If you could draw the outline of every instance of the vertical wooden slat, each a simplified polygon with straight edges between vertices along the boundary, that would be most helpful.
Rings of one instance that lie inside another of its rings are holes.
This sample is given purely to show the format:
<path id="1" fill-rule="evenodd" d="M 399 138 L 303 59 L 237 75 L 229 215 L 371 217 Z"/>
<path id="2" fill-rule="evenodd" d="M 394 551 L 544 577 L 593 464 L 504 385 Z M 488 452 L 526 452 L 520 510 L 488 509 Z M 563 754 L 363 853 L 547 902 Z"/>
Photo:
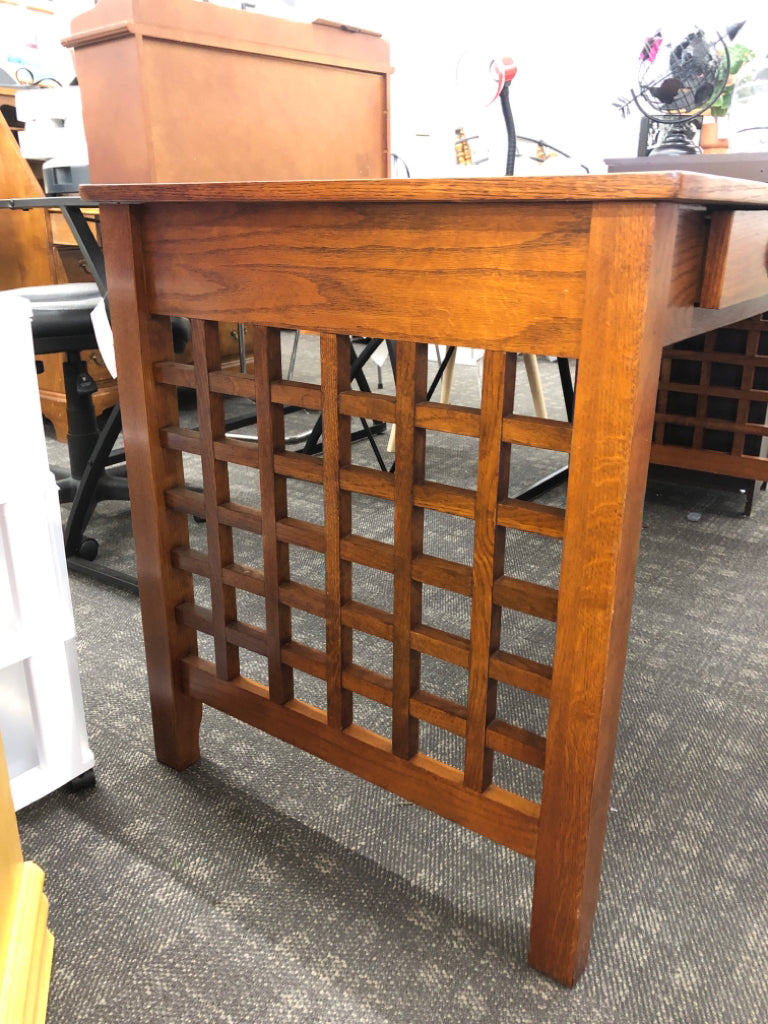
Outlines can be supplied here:
<path id="1" fill-rule="evenodd" d="M 489 658 L 500 642 L 501 608 L 493 603 L 493 581 L 503 574 L 506 531 L 497 524 L 498 502 L 508 496 L 510 445 L 502 442 L 503 417 L 513 412 L 516 356 L 498 352 L 487 352 L 484 360 L 475 517 L 469 675 L 468 680 L 468 716 L 464 784 L 472 789 L 482 790 L 492 782 L 493 751 L 486 743 L 486 727 L 496 713 L 497 682 L 489 677 Z"/>
<path id="2" fill-rule="evenodd" d="M 408 759 L 418 751 L 418 720 L 410 714 L 410 697 L 418 689 L 420 673 L 420 655 L 412 649 L 410 637 L 412 628 L 420 623 L 422 611 L 422 585 L 412 579 L 412 559 L 423 552 L 424 510 L 414 506 L 414 484 L 423 482 L 425 475 L 425 431 L 415 426 L 415 403 L 426 401 L 428 346 L 402 342 L 398 344 L 396 378 L 396 421 L 397 437 L 395 475 L 394 543 L 395 548 L 392 737 L 393 751 L 397 756 Z"/>
<path id="3" fill-rule="evenodd" d="M 123 435 L 131 497 L 131 509 L 156 754 L 160 761 L 180 770 L 198 759 L 202 703 L 183 692 L 179 659 L 197 653 L 197 631 L 176 622 L 175 606 L 193 600 L 192 575 L 172 566 L 171 550 L 189 546 L 187 515 L 166 509 L 165 492 L 184 483 L 181 453 L 161 447 L 159 434 L 164 427 L 178 425 L 177 389 L 168 385 L 156 385 L 152 373 L 153 361 L 174 360 L 170 320 L 150 317 L 139 213 L 129 207 L 109 207 L 101 211 L 105 258 L 109 271 L 110 305 L 120 386 L 120 402 L 123 415 Z"/>
<path id="4" fill-rule="evenodd" d="M 293 671 L 282 659 L 282 646 L 291 640 L 291 609 L 280 601 L 280 586 L 290 579 L 289 545 L 278 540 L 276 526 L 287 514 L 287 479 L 274 473 L 274 453 L 284 451 L 285 443 L 284 414 L 282 406 L 271 402 L 271 382 L 281 379 L 280 331 L 274 327 L 253 327 L 254 383 L 257 413 L 259 469 L 260 474 L 265 595 L 265 617 L 267 644 L 269 698 L 282 704 L 293 698 Z"/>
<path id="5" fill-rule="evenodd" d="M 594 205 L 588 255 L 587 280 L 562 556 L 546 754 L 532 911 L 529 963 L 566 984 L 573 984 L 585 965 L 597 898 L 624 667 L 665 319 L 672 285 L 669 278 L 677 229 L 678 209 L 666 205 L 617 203 Z"/>
<path id="6" fill-rule="evenodd" d="M 341 558 L 341 540 L 350 534 L 352 527 L 352 494 L 340 488 L 340 470 L 351 461 L 351 418 L 339 414 L 339 392 L 350 388 L 351 343 L 348 335 L 320 334 L 323 441 L 323 481 L 326 548 L 325 559 L 326 600 L 327 712 L 329 725 L 338 729 L 345 728 L 352 723 L 353 693 L 342 688 L 343 671 L 352 662 L 352 629 L 342 623 L 342 607 L 352 598 L 352 568 L 350 562 Z"/>
<path id="7" fill-rule="evenodd" d="M 667 414 L 669 407 L 669 398 L 671 387 L 671 371 L 674 349 L 668 347 L 662 356 L 656 413 L 661 414 Z M 664 422 L 660 421 L 654 425 L 654 441 L 659 444 L 664 444 L 665 426 Z"/>
<path id="8" fill-rule="evenodd" d="M 737 406 L 736 424 L 746 426 L 749 422 L 749 414 L 751 402 L 745 393 L 754 389 L 754 383 L 759 343 L 760 332 L 753 327 L 746 332 L 745 351 L 742 368 L 742 378 L 740 384 L 740 393 Z M 737 456 L 744 456 L 748 436 L 746 432 L 734 431 L 733 436 L 731 453 Z"/>
<path id="9" fill-rule="evenodd" d="M 701 370 L 696 403 L 696 418 L 698 422 L 694 425 L 692 447 L 701 450 L 704 446 L 704 422 L 708 418 L 707 407 L 708 394 L 711 382 L 712 354 L 714 352 L 717 335 L 716 330 L 705 333 L 704 348 L 702 354 Z"/>
<path id="10" fill-rule="evenodd" d="M 219 678 L 225 680 L 235 678 L 240 672 L 239 648 L 227 642 L 225 633 L 227 625 L 237 617 L 235 588 L 225 585 L 222 578 L 222 568 L 234 562 L 232 528 L 219 523 L 218 508 L 229 499 L 229 479 L 227 465 L 214 457 L 213 442 L 223 438 L 225 430 L 223 397 L 209 391 L 209 373 L 221 368 L 221 354 L 217 323 L 210 321 L 192 320 L 192 345 L 199 433 L 201 441 L 201 456 L 213 635 L 216 670 Z"/>

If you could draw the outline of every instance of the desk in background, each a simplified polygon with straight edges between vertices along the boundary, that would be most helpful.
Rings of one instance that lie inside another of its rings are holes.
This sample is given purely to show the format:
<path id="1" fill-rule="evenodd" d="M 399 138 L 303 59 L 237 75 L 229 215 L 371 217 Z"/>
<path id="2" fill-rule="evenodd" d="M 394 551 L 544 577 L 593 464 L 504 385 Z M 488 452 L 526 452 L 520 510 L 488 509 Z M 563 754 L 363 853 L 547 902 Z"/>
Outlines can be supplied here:
<path id="1" fill-rule="evenodd" d="M 214 706 L 536 860 L 529 959 L 533 966 L 570 985 L 585 966 L 597 893 L 662 346 L 753 316 L 768 308 L 768 185 L 670 173 L 582 178 L 88 186 L 82 192 L 101 207 L 133 505 L 137 560 L 157 757 L 180 770 L 196 760 L 202 703 Z M 578 358 L 578 386 L 573 424 L 518 415 L 513 404 L 516 352 Z M 427 344 L 436 340 L 485 350 L 481 409 L 427 403 Z M 512 444 L 570 453 L 566 508 L 510 500 L 509 457 Z M 395 338 L 398 342 L 397 395 L 363 394 L 350 388 L 348 335 Z M 428 431 L 477 439 L 477 487 L 467 491 L 426 478 Z M 505 574 L 506 532 L 524 531 L 562 546 L 558 588 Z M 351 464 L 350 420 L 360 415 L 397 424 L 397 469 L 390 475 Z M 278 329 L 298 324 L 321 334 L 322 386 L 283 379 Z M 469 566 L 423 552 L 423 516 L 428 509 L 474 523 L 473 560 Z M 551 663 L 535 662 L 502 645 L 502 618 L 511 612 L 555 622 Z M 321 460 L 285 451 L 283 408 L 295 403 L 323 412 L 325 445 Z M 255 322 L 253 374 L 222 371 L 213 320 Z M 549 703 L 546 736 L 499 717 L 498 687 L 534 694 Z M 422 621 L 428 587 L 472 598 L 464 637 Z M 254 396 L 259 420 L 258 446 L 224 436 L 223 396 Z M 393 533 L 384 541 L 355 534 L 351 501 L 359 493 L 388 503 Z M 421 656 L 430 656 L 466 676 L 467 703 L 452 702 L 422 683 Z M 419 723 L 449 731 L 464 745 L 463 769 L 436 762 L 420 752 Z M 391 611 L 360 602 L 353 587 L 354 565 L 391 574 L 395 594 Z M 289 515 L 288 480 L 322 486 L 324 522 L 300 522 Z M 504 785 L 495 768 L 507 758 L 543 774 L 540 800 L 530 800 Z M 353 659 L 353 633 L 391 644 L 391 673 L 373 672 Z M 391 710 L 391 736 L 369 732 L 354 721 L 353 694 Z M 174 363 L 168 317 L 181 314 L 193 318 L 193 365 Z M 228 465 L 249 466 L 260 482 L 260 506 L 230 494 Z M 322 557 L 325 575 L 313 585 L 292 576 L 291 550 L 297 548 Z M 196 388 L 200 432 L 179 427 L 176 389 Z M 295 697 L 295 671 L 322 679 L 328 692 L 322 708 Z M 324 622 L 325 644 L 311 644 L 299 629 L 304 614 Z M 193 516 L 206 519 L 205 551 L 191 548 L 188 524 Z M 204 494 L 185 486 L 184 458 L 202 466 Z M 234 533 L 259 549 L 259 560 L 235 561 Z M 256 653 L 265 665 L 263 679 L 243 676 L 244 655 Z M 193 577 L 210 585 L 210 606 L 195 603 Z M 210 660 L 198 655 L 198 636 L 213 644 Z M 246 599 L 255 599 L 263 619 L 248 619 Z"/>
<path id="2" fill-rule="evenodd" d="M 651 456 L 652 476 L 672 475 L 673 479 L 743 491 L 745 495 L 745 515 L 750 514 L 757 482 L 768 480 L 768 438 L 752 430 L 752 425 L 764 426 L 768 420 L 768 324 L 763 316 L 677 343 L 663 353 Z M 730 153 L 707 155 L 663 155 L 605 160 L 610 173 L 631 173 L 670 170 L 705 173 L 768 183 L 768 153 Z"/>

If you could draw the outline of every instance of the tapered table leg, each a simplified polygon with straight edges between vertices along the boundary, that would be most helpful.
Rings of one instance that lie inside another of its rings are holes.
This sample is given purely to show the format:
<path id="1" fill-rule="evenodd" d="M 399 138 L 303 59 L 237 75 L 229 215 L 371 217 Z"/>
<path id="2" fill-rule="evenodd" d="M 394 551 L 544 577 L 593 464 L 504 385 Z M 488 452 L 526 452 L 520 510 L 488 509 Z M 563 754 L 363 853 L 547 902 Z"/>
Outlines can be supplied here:
<path id="1" fill-rule="evenodd" d="M 598 889 L 645 486 L 671 261 L 677 213 L 673 208 L 615 206 L 595 206 L 589 241 L 586 301 L 571 454 L 540 827 L 537 849 L 529 960 L 532 965 L 566 984 L 573 984 L 585 965 Z"/>
<path id="2" fill-rule="evenodd" d="M 105 233 L 105 258 L 110 270 L 110 305 L 115 334 L 125 453 L 131 491 L 131 508 L 156 753 L 158 760 L 180 770 L 198 759 L 202 703 L 183 692 L 181 676 L 181 657 L 197 652 L 196 630 L 177 622 L 176 606 L 194 600 L 191 576 L 174 568 L 172 552 L 176 546 L 189 546 L 187 515 L 168 508 L 163 497 L 168 489 L 185 487 L 181 453 L 161 446 L 161 428 L 178 422 L 178 406 L 175 390 L 156 383 L 151 372 L 155 361 L 174 359 L 170 319 L 150 317 L 148 311 L 144 260 L 135 210 L 119 207 L 108 211 L 111 230 Z"/>

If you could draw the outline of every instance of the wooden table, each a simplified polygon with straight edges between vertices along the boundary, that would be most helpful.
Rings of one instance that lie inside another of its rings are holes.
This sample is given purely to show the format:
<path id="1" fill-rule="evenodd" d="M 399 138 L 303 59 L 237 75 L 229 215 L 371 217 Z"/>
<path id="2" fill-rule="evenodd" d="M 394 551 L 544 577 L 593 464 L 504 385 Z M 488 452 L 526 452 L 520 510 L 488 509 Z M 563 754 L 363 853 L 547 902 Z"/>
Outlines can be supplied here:
<path id="1" fill-rule="evenodd" d="M 662 346 L 768 309 L 768 185 L 672 172 L 576 178 L 89 186 L 83 195 L 100 204 L 117 354 L 157 757 L 180 770 L 197 759 L 201 703 L 210 704 L 536 860 L 529 959 L 533 967 L 572 985 L 585 965 L 597 896 L 645 485 Z M 517 352 L 578 358 L 578 386 L 573 424 L 519 415 L 513 406 Z M 483 390 L 479 410 L 426 402 L 428 342 L 485 348 Z M 565 510 L 509 498 L 509 454 L 512 444 L 569 452 L 570 474 Z M 392 337 L 398 341 L 397 397 L 350 390 L 349 335 Z M 561 544 L 559 588 L 505 576 L 504 539 L 509 530 L 532 532 Z M 477 439 L 477 487 L 464 489 L 429 479 L 426 469 L 431 430 Z M 359 414 L 397 424 L 397 470 L 391 475 L 351 463 L 350 421 Z M 278 329 L 300 326 L 321 334 L 322 386 L 283 380 Z M 471 566 L 423 551 L 424 515 L 430 509 L 475 523 Z M 503 618 L 511 610 L 556 623 L 551 665 L 501 647 Z M 222 372 L 213 320 L 257 322 L 253 375 Z M 318 459 L 285 451 L 283 408 L 289 404 L 314 408 L 324 415 L 324 454 Z M 546 737 L 497 716 L 499 686 L 537 694 L 550 702 Z M 467 634 L 457 636 L 422 620 L 426 587 L 472 597 Z M 387 542 L 360 537 L 353 529 L 352 497 L 363 493 L 391 504 L 392 535 Z M 260 421 L 258 446 L 223 437 L 223 396 L 253 396 Z M 436 658 L 466 675 L 465 704 L 422 687 L 421 656 Z M 420 753 L 419 722 L 449 731 L 464 743 L 462 771 Z M 323 523 L 307 523 L 290 516 L 286 484 L 293 478 L 322 486 Z M 353 565 L 393 575 L 392 610 L 361 602 L 353 588 Z M 494 767 L 508 757 L 543 772 L 540 802 L 503 786 Z M 392 644 L 392 674 L 374 672 L 353 660 L 354 633 Z M 168 317 L 176 313 L 193 318 L 194 366 L 174 363 Z M 391 709 L 391 738 L 364 729 L 354 720 L 353 694 Z M 260 508 L 230 500 L 229 464 L 250 467 L 260 482 Z M 323 556 L 325 576 L 318 587 L 293 577 L 289 554 L 298 547 Z M 294 671 L 323 679 L 328 703 L 320 708 L 294 697 Z M 176 389 L 196 388 L 200 431 L 180 428 Z M 325 648 L 310 647 L 293 627 L 301 612 L 325 620 Z M 232 532 L 261 537 L 259 564 L 235 561 Z M 262 656 L 265 677 L 257 681 L 240 673 L 243 651 Z M 186 486 L 182 457 L 200 461 L 204 494 Z M 206 552 L 190 548 L 188 519 L 206 518 Z M 194 603 L 193 576 L 210 582 L 210 607 Z M 244 597 L 257 596 L 262 621 L 243 620 Z M 198 634 L 213 639 L 210 661 L 198 656 Z"/>

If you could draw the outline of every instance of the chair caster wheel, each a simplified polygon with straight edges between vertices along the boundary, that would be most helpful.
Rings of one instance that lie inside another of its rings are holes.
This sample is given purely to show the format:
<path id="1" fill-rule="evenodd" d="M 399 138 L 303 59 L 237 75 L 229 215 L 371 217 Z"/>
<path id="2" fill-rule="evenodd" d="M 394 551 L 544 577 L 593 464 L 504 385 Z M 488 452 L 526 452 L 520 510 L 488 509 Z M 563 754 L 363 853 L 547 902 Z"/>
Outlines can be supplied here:
<path id="1" fill-rule="evenodd" d="M 90 768 L 70 781 L 67 785 L 69 792 L 79 792 L 91 788 L 95 786 L 96 780 L 94 769 Z"/>
<path id="2" fill-rule="evenodd" d="M 93 561 L 97 557 L 99 546 L 98 541 L 93 538 L 85 537 L 82 540 L 78 550 L 77 555 L 81 558 L 88 561 Z"/>

